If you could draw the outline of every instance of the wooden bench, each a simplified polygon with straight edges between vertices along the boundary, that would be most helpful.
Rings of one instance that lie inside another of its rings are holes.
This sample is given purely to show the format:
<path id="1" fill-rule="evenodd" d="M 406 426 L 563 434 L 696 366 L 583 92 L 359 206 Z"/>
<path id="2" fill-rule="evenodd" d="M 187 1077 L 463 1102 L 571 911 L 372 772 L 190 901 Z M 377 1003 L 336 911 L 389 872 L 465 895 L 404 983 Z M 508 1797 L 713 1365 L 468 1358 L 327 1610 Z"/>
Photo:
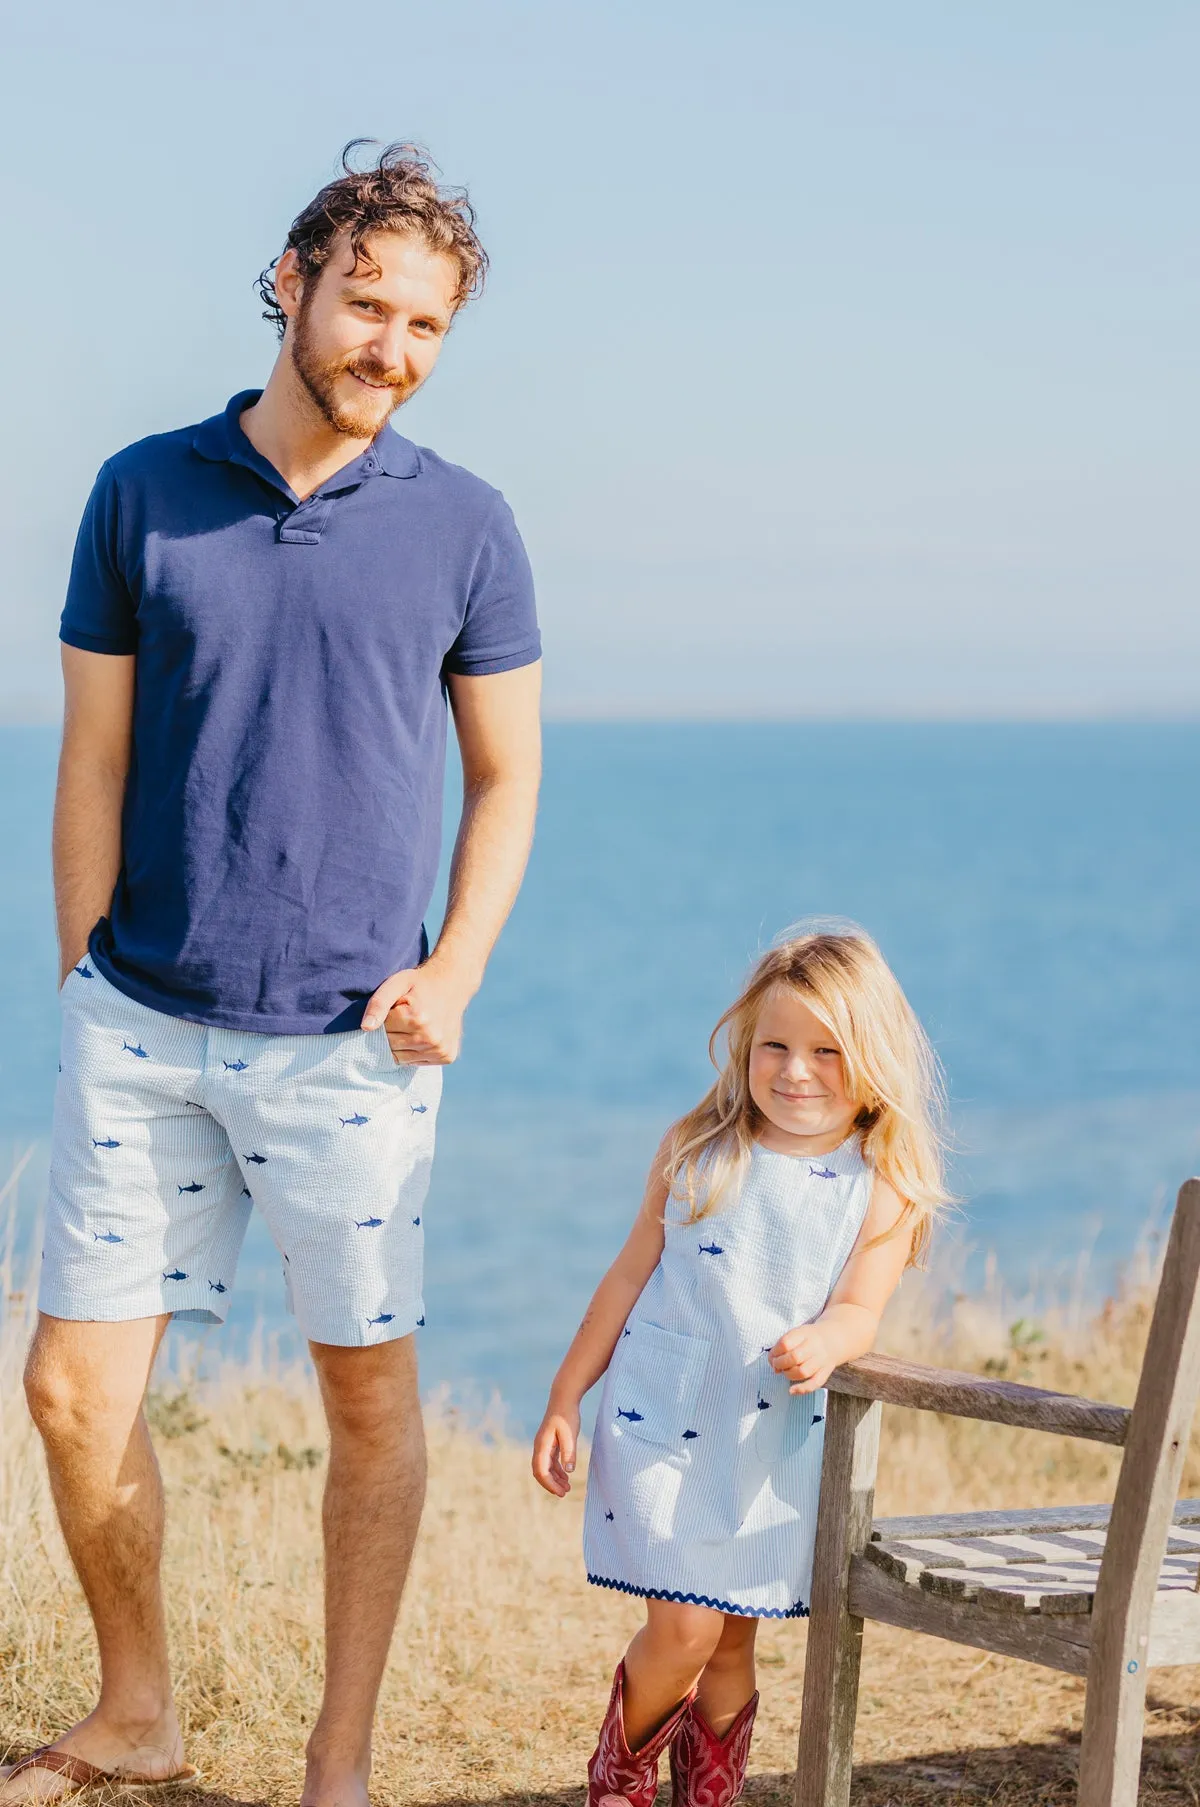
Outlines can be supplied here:
<path id="1" fill-rule="evenodd" d="M 1079 1807 L 1136 1807 L 1147 1674 L 1151 1667 L 1200 1662 L 1200 1501 L 1176 1501 L 1200 1380 L 1200 1180 L 1192 1179 L 1179 1192 L 1133 1411 L 976 1375 L 945 1371 L 873 1354 L 836 1370 L 830 1380 L 795 1796 L 796 1807 L 848 1807 L 863 1621 L 876 1620 L 1087 1677 L 1087 1692 L 1079 1778 Z M 1113 1505 L 873 1520 L 873 1507 L 882 1402 L 1111 1443 L 1125 1450 Z"/>

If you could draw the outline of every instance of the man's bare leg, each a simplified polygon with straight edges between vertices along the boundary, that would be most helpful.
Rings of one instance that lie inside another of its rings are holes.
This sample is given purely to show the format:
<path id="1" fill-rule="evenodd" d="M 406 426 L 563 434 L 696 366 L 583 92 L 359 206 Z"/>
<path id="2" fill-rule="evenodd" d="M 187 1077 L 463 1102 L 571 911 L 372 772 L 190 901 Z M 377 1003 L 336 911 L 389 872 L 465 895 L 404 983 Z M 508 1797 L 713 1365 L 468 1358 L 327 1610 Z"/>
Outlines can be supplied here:
<path id="1" fill-rule="evenodd" d="M 96 1629 L 101 1675 L 100 1698 L 92 1714 L 52 1742 L 98 1765 L 145 1775 L 170 1775 L 183 1765 L 182 1743 L 172 1697 L 160 1579 L 164 1513 L 161 1479 L 142 1408 L 149 1373 L 168 1320 L 165 1316 L 118 1323 L 73 1322 L 41 1315 L 25 1369 L 29 1407 L 45 1447 L 51 1487 L 62 1531 Z M 66 1784 L 44 1772 L 29 1772 L 0 1785 L 0 1807 L 16 1801 L 53 1798 Z"/>
<path id="2" fill-rule="evenodd" d="M 367 1349 L 311 1344 L 330 1430 L 330 1463 L 324 1501 L 326 1676 L 322 1707 L 308 1743 L 308 1765 L 301 1807 L 365 1807 L 371 1758 L 371 1732 L 377 1698 L 424 1501 L 426 1465 L 414 1339 L 412 1335 Z"/>

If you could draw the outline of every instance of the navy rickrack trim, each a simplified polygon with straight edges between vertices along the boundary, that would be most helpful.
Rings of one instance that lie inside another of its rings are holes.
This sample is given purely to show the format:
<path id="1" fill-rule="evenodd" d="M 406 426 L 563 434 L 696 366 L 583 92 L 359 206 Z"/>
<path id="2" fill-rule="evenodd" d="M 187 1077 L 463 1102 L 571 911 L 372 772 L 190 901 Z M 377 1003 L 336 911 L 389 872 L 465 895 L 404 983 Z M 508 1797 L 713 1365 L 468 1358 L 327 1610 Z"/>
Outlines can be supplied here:
<path id="1" fill-rule="evenodd" d="M 771 1619 L 785 1619 L 808 1618 L 809 1607 L 799 1601 L 788 1609 L 752 1609 L 692 1593 L 648 1588 L 588 1573 L 587 1579 L 590 1584 L 635 1596 L 703 1606 L 734 1615 Z"/>

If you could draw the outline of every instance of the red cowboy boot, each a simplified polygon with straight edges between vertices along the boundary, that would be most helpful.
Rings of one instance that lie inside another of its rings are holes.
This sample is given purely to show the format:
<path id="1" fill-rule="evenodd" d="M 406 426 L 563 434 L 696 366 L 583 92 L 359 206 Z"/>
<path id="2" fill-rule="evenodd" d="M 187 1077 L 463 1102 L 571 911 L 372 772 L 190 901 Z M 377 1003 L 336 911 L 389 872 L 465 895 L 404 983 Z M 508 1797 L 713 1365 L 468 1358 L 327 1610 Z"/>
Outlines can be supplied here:
<path id="1" fill-rule="evenodd" d="M 661 1754 L 676 1733 L 691 1704 L 691 1695 L 675 1709 L 664 1724 L 635 1752 L 630 1752 L 625 1739 L 623 1707 L 624 1666 L 623 1661 L 616 1670 L 609 1703 L 596 1750 L 588 1764 L 589 1787 L 586 1807 L 652 1807 L 658 1787 L 658 1765 Z"/>
<path id="2" fill-rule="evenodd" d="M 671 1746 L 672 1807 L 729 1807 L 740 1798 L 745 1779 L 752 1733 L 759 1698 L 757 1691 L 739 1713 L 723 1737 L 717 1737 L 694 1704 L 682 1720 Z"/>

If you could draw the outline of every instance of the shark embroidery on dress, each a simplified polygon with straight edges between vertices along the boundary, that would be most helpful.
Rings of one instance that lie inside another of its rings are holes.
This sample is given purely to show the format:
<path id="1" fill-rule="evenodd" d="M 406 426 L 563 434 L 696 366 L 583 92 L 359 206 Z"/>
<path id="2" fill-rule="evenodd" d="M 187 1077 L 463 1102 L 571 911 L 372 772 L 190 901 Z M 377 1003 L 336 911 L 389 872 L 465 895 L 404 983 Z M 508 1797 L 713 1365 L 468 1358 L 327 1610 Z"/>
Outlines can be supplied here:
<path id="1" fill-rule="evenodd" d="M 252 1195 L 247 1187 L 243 1185 L 240 1195 L 253 1202 Z"/>
<path id="2" fill-rule="evenodd" d="M 813 1168 L 810 1163 L 809 1172 L 810 1176 L 828 1180 L 837 1178 L 836 1171 L 826 1166 L 821 1168 Z"/>
<path id="3" fill-rule="evenodd" d="M 193 1181 L 186 1185 L 178 1185 L 177 1190 L 180 1195 L 187 1194 L 197 1194 L 205 1189 L 203 1183 Z"/>
<path id="4" fill-rule="evenodd" d="M 394 1314 L 389 1312 L 367 1320 L 368 1327 L 387 1324 L 394 1320 Z"/>
<path id="5" fill-rule="evenodd" d="M 693 1440 L 699 1437 L 699 1433 L 694 1430 L 687 1430 L 682 1433 L 682 1440 Z"/>
<path id="6" fill-rule="evenodd" d="M 425 1327 L 426 1320 L 424 1314 L 416 1320 L 417 1327 Z"/>
<path id="7" fill-rule="evenodd" d="M 625 1410 L 618 1408 L 616 1416 L 618 1420 L 624 1419 L 632 1423 L 643 1422 L 643 1415 L 639 1413 L 636 1409 Z"/>
<path id="8" fill-rule="evenodd" d="M 228 1061 L 223 1061 L 223 1066 L 225 1071 L 241 1072 L 247 1070 L 249 1064 L 240 1058 L 232 1062 Z"/>
<path id="9" fill-rule="evenodd" d="M 362 1228 L 375 1229 L 382 1226 L 384 1220 L 377 1216 L 371 1216 L 364 1220 L 355 1220 L 355 1224 L 357 1228 Z"/>
<path id="10" fill-rule="evenodd" d="M 771 1403 L 763 1398 L 760 1394 L 757 1400 L 757 1409 L 760 1411 L 771 1409 Z"/>
<path id="11" fill-rule="evenodd" d="M 245 1160 L 253 1164 L 265 1164 L 268 1158 L 256 1152 L 244 1156 Z"/>
<path id="12" fill-rule="evenodd" d="M 411 1219 L 413 1227 L 420 1227 L 421 1223 L 421 1218 L 419 1214 Z"/>
<path id="13" fill-rule="evenodd" d="M 214 1291 L 219 1294 L 223 1294 L 228 1290 L 226 1284 L 219 1280 L 215 1281 L 209 1280 L 209 1289 Z"/>
<path id="14" fill-rule="evenodd" d="M 119 1141 L 111 1137 L 101 1139 L 92 1138 L 92 1143 L 93 1147 L 99 1149 L 112 1149 L 117 1148 L 121 1145 Z"/>
<path id="15" fill-rule="evenodd" d="M 614 1522 L 614 1514 L 610 1508 L 605 1511 L 605 1518 L 606 1522 Z"/>
<path id="16" fill-rule="evenodd" d="M 172 1271 L 165 1271 L 162 1276 L 164 1280 L 174 1281 L 178 1282 L 186 1280 L 189 1276 L 185 1272 L 177 1268 Z"/>
<path id="17" fill-rule="evenodd" d="M 140 1042 L 136 1044 L 129 1044 L 127 1040 L 123 1039 L 122 1048 L 140 1059 L 149 1059 L 148 1052 L 141 1046 Z"/>
<path id="18" fill-rule="evenodd" d="M 350 1126 L 358 1127 L 364 1125 L 369 1122 L 369 1118 L 361 1113 L 357 1113 L 349 1117 L 338 1119 L 343 1127 Z"/>
<path id="19" fill-rule="evenodd" d="M 725 1252 L 722 1247 L 714 1242 L 707 1245 L 703 1244 L 699 1245 L 699 1252 L 712 1256 L 719 1256 Z"/>
<path id="20" fill-rule="evenodd" d="M 427 1105 L 423 1103 L 417 1104 L 410 1104 L 410 1111 L 414 1114 L 424 1114 L 428 1109 Z"/>
<path id="21" fill-rule="evenodd" d="M 74 967 L 75 972 L 86 979 L 92 979 L 95 975 L 93 971 L 84 962 Z"/>
<path id="22" fill-rule="evenodd" d="M 109 1244 L 120 1244 L 124 1242 L 124 1238 L 110 1229 L 102 1233 L 92 1232 L 94 1241 Z"/>

